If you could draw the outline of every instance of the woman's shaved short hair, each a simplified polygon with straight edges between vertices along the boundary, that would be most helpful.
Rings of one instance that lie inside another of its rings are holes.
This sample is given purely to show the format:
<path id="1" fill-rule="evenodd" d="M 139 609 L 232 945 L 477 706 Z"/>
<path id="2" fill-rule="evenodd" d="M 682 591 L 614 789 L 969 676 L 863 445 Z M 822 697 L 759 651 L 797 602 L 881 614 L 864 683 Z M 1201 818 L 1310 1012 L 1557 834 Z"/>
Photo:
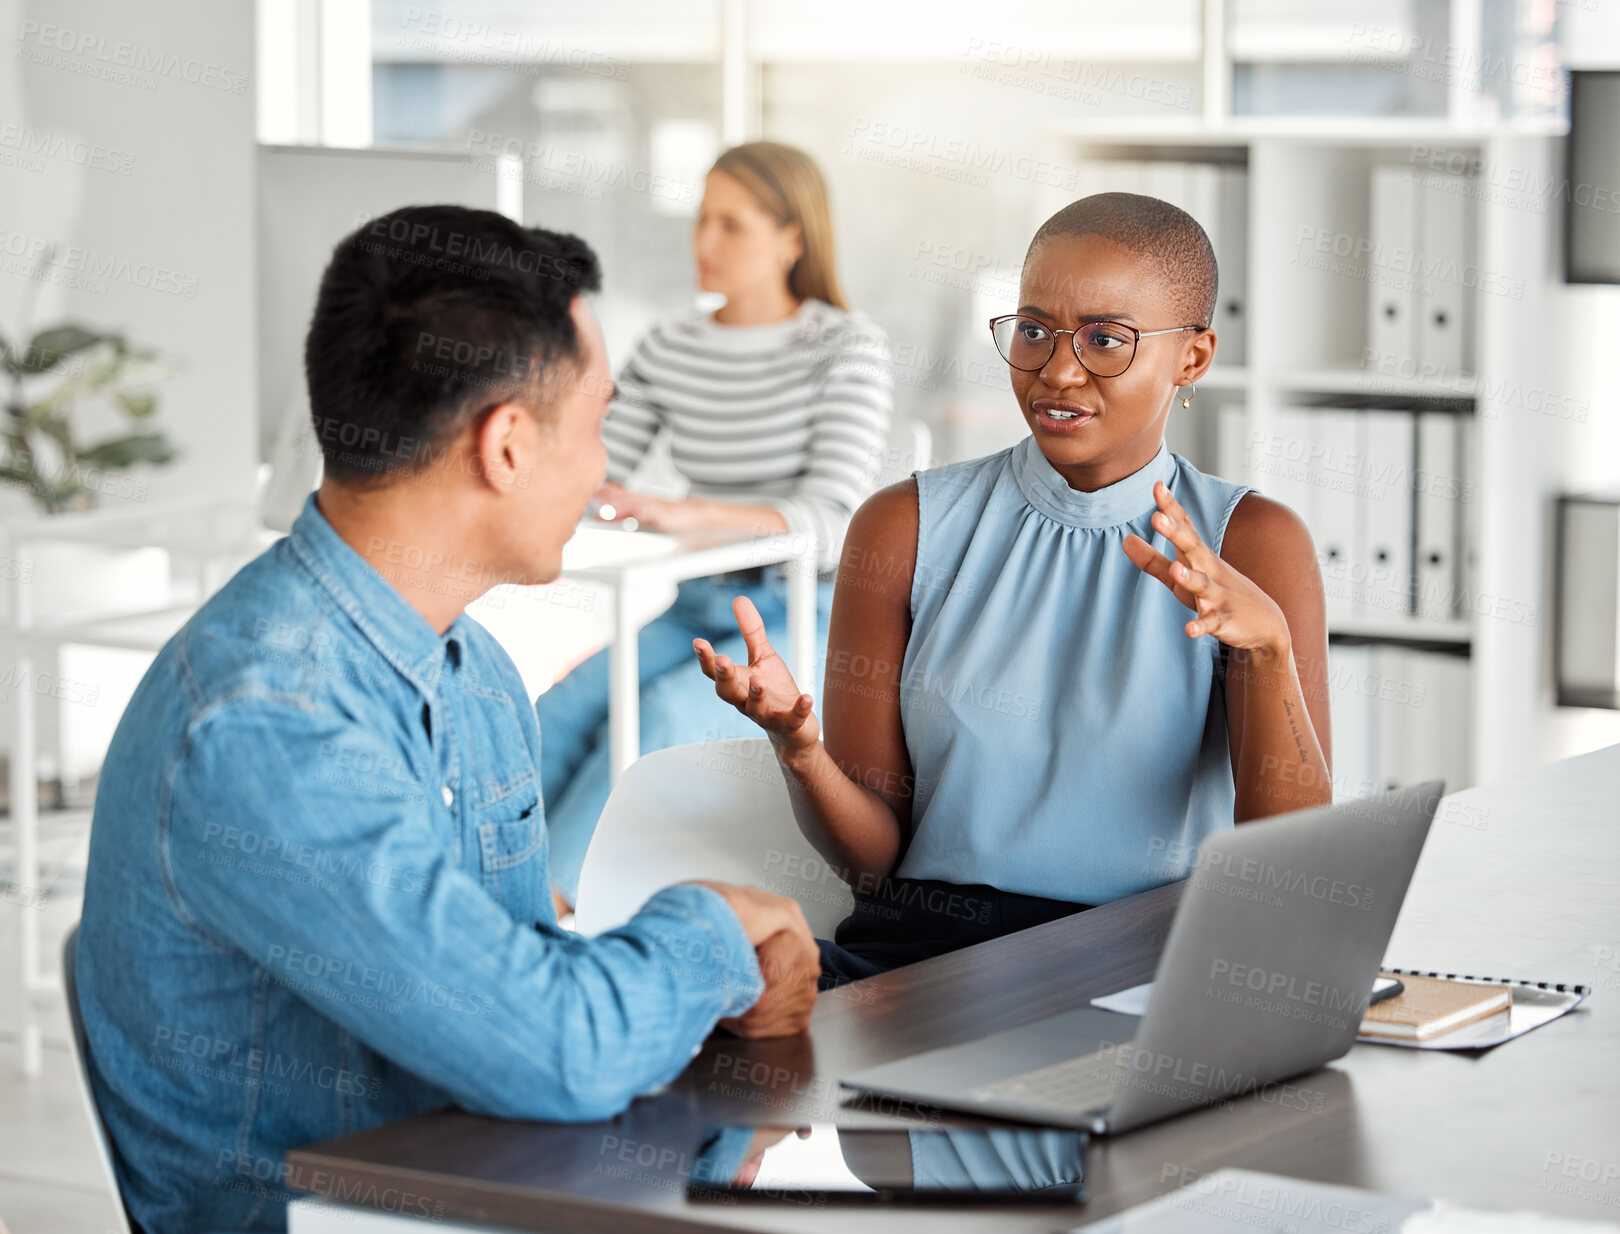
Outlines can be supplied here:
<path id="1" fill-rule="evenodd" d="M 1157 268 L 1183 318 L 1177 324 L 1209 326 L 1214 315 L 1219 275 L 1214 250 L 1202 226 L 1188 213 L 1162 199 L 1131 193 L 1107 192 L 1076 200 L 1055 213 L 1037 230 L 1025 258 L 1025 267 L 1042 244 L 1057 236 L 1095 236 L 1112 241 L 1149 259 Z"/>

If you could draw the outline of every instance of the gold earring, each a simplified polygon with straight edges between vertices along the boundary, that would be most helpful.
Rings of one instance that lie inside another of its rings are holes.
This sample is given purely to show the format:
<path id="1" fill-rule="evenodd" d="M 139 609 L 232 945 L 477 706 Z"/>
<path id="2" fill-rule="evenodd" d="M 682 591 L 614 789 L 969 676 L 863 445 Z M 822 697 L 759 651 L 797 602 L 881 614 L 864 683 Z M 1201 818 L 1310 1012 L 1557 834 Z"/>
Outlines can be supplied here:
<path id="1" fill-rule="evenodd" d="M 1190 407 L 1193 397 L 1196 392 L 1195 387 L 1189 387 L 1185 388 L 1186 392 L 1180 401 L 1184 409 Z"/>

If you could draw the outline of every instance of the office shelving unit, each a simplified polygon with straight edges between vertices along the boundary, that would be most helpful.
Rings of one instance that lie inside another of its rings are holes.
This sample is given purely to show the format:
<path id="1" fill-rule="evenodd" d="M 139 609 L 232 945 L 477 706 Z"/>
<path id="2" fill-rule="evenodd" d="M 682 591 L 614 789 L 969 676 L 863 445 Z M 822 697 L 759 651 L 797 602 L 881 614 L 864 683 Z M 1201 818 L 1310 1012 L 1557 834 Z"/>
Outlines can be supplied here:
<path id="1" fill-rule="evenodd" d="M 1548 338 L 1546 273 L 1563 207 L 1557 193 L 1563 122 L 1553 118 L 1482 123 L 1480 0 L 1422 0 L 1389 5 L 1387 49 L 1440 37 L 1464 70 L 1445 84 L 1443 114 L 1393 117 L 1232 115 L 1232 81 L 1244 62 L 1331 60 L 1344 40 L 1327 37 L 1301 43 L 1234 24 L 1234 10 L 1266 10 L 1266 0 L 1206 0 L 1203 12 L 1203 108 L 1189 117 L 1087 117 L 1054 121 L 1046 130 L 1050 157 L 1073 165 L 1114 161 L 1241 165 L 1248 170 L 1245 291 L 1246 349 L 1242 365 L 1216 366 L 1201 384 L 1192 410 L 1172 420 L 1172 446 L 1208 469 L 1267 491 L 1252 459 L 1224 451 L 1215 418 L 1236 415 L 1245 434 L 1273 434 L 1279 414 L 1294 409 L 1383 409 L 1456 415 L 1467 438 L 1465 475 L 1475 498 L 1457 503 L 1465 550 L 1455 612 L 1445 621 L 1392 612 L 1329 621 L 1334 646 L 1371 646 L 1460 657 L 1466 665 L 1466 702 L 1424 713 L 1417 730 L 1446 729 L 1453 788 L 1472 781 L 1474 770 L 1512 762 L 1513 724 L 1501 722 L 1502 709 L 1526 705 L 1525 665 L 1545 655 L 1539 619 L 1543 546 L 1535 530 L 1533 485 L 1515 482 L 1518 458 L 1533 447 L 1538 417 L 1515 403 L 1514 391 L 1556 389 L 1559 348 Z M 1375 288 L 1365 259 L 1340 260 L 1328 271 L 1299 260 L 1306 229 L 1369 238 L 1373 170 L 1394 164 L 1426 176 L 1434 163 L 1471 171 L 1475 221 L 1465 262 L 1504 281 L 1516 294 L 1471 293 L 1470 344 L 1473 371 L 1445 371 L 1428 378 L 1404 362 L 1393 375 L 1371 365 L 1368 298 Z M 1405 60 L 1392 52 L 1357 61 L 1400 72 Z M 1041 219 L 1063 203 L 1051 192 L 1035 204 Z M 1502 191 L 1504 178 L 1531 190 Z"/>

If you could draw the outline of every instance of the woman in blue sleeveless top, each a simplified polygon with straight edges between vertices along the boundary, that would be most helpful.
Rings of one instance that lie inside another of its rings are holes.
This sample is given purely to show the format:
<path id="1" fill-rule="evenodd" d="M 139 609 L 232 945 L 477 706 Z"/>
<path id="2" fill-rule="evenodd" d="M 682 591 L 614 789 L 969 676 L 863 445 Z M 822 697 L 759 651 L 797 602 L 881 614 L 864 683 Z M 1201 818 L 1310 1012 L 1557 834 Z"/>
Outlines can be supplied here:
<path id="1" fill-rule="evenodd" d="M 848 531 L 830 623 L 822 730 L 811 697 L 798 691 L 745 597 L 734 602 L 750 661 L 738 665 L 698 639 L 694 646 L 717 691 L 770 735 L 803 832 L 856 889 L 857 910 L 823 949 L 824 983 L 859 977 L 1185 877 L 1205 836 L 1235 823 L 1330 801 L 1323 590 L 1309 533 L 1288 508 L 1195 469 L 1164 446 L 1165 419 L 1214 360 L 1215 258 L 1201 226 L 1178 208 L 1149 197 L 1105 193 L 1070 204 L 1037 231 L 1024 265 L 1018 310 L 991 323 L 1030 436 L 998 455 L 918 473 L 866 501 Z"/>

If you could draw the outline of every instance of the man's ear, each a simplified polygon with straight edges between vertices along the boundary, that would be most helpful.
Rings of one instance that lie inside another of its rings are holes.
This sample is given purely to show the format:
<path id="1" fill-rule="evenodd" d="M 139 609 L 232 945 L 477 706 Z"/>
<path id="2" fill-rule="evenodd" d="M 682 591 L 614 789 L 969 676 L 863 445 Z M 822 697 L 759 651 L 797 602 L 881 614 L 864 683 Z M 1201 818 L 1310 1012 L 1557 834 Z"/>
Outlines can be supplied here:
<path id="1" fill-rule="evenodd" d="M 533 421 L 530 413 L 518 403 L 508 402 L 499 405 L 488 413 L 474 431 L 473 446 L 476 463 L 473 475 L 484 485 L 504 492 L 516 486 L 523 469 L 529 464 L 522 431 Z"/>

